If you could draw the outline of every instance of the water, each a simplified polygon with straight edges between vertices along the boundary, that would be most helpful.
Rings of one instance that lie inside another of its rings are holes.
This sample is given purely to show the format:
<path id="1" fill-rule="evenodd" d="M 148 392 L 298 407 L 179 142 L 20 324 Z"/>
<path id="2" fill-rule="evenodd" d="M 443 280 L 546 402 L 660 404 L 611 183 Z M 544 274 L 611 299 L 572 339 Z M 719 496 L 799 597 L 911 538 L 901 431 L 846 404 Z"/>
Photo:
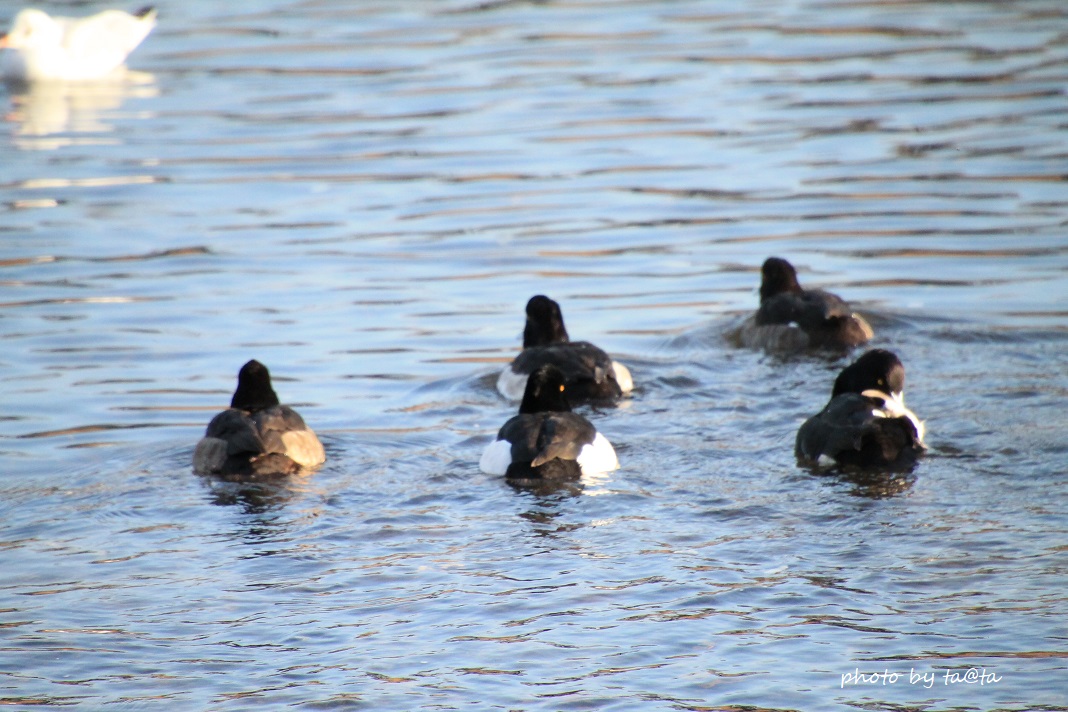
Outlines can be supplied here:
<path id="1" fill-rule="evenodd" d="M 773 709 L 1062 709 L 1068 706 L 1065 576 L 1068 200 L 1064 177 L 1068 14 L 1062 3 L 792 2 L 358 3 L 264 0 L 231 6 L 197 0 L 161 8 L 160 25 L 129 63 L 145 75 L 126 89 L 8 94 L 0 174 L 0 488 L 0 630 L 0 698 L 6 705 L 192 709 Z M 913 472 L 868 479 L 798 469 L 791 448 L 798 423 L 821 407 L 844 357 L 775 358 L 731 347 L 722 333 L 755 308 L 759 263 L 773 253 L 793 260 L 805 285 L 832 288 L 857 305 L 908 368 L 907 403 L 927 421 L 931 451 Z M 624 467 L 608 477 L 554 490 L 521 491 L 476 469 L 480 451 L 515 408 L 493 392 L 494 376 L 519 347 L 524 301 L 540 291 L 561 301 L 572 336 L 594 340 L 632 368 L 639 390 L 617 408 L 586 412 L 616 445 Z M 229 401 L 238 367 L 252 356 L 271 366 L 277 389 L 322 435 L 330 461 L 314 475 L 247 487 L 194 476 L 189 459 L 209 417 Z M 900 674 L 858 683 L 854 672 Z M 963 682 L 969 668 L 997 677 Z"/>

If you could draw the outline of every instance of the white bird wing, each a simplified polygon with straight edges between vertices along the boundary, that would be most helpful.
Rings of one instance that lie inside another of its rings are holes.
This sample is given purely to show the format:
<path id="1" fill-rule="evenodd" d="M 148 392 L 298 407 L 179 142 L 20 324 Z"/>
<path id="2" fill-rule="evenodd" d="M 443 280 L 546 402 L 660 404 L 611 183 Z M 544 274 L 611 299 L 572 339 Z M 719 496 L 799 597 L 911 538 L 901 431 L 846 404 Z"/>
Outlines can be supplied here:
<path id="1" fill-rule="evenodd" d="M 64 29 L 63 44 L 71 58 L 103 72 L 116 68 L 125 62 L 127 56 L 144 40 L 155 25 L 155 10 L 143 17 L 137 17 L 118 10 L 107 10 L 85 18 L 54 18 Z"/>

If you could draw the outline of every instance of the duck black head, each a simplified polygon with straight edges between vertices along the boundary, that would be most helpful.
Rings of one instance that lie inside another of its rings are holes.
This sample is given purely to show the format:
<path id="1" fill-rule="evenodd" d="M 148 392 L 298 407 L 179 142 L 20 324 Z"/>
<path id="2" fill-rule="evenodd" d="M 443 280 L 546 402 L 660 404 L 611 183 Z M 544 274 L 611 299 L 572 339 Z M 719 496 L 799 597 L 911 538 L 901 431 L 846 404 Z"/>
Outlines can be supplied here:
<path id="1" fill-rule="evenodd" d="M 564 343 L 569 341 L 559 304 L 555 301 L 543 295 L 535 295 L 528 302 L 526 308 L 526 321 L 523 344 L 525 348 L 544 346 L 555 343 Z"/>
<path id="2" fill-rule="evenodd" d="M 529 414 L 545 412 L 570 412 L 571 408 L 565 393 L 565 380 L 562 371 L 554 365 L 549 364 L 540 367 L 529 376 L 521 405 L 519 410 L 520 414 Z"/>
<path id="3" fill-rule="evenodd" d="M 250 411 L 254 411 L 278 405 L 280 402 L 272 386 L 269 372 L 266 366 L 253 359 L 247 362 L 240 370 L 238 376 L 238 385 L 231 402 L 231 407 Z"/>
<path id="4" fill-rule="evenodd" d="M 800 293 L 802 289 L 797 279 L 796 269 L 786 260 L 776 257 L 768 257 L 761 267 L 762 280 L 760 290 L 760 297 L 761 303 L 772 297 L 782 293 Z"/>
<path id="5" fill-rule="evenodd" d="M 899 395 L 903 392 L 905 375 L 904 365 L 894 353 L 883 349 L 874 349 L 867 352 L 850 365 L 843 369 L 835 381 L 832 398 L 843 393 L 862 393 L 867 390 L 872 389 L 891 395 Z"/>

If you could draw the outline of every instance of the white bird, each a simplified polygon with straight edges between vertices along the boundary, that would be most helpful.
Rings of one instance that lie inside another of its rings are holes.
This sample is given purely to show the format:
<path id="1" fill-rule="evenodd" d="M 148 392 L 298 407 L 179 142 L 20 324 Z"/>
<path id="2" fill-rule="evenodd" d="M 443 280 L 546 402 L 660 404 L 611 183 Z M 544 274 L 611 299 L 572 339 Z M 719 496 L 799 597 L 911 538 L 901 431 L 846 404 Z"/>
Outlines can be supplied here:
<path id="1" fill-rule="evenodd" d="M 7 50 L 2 58 L 2 75 L 8 80 L 27 82 L 83 82 L 121 77 L 126 58 L 145 38 L 155 26 L 156 10 L 150 6 L 131 14 L 117 10 L 108 10 L 83 18 L 52 17 L 40 10 L 32 8 L 23 9 L 15 17 L 9 32 L 0 38 L 0 47 Z"/>

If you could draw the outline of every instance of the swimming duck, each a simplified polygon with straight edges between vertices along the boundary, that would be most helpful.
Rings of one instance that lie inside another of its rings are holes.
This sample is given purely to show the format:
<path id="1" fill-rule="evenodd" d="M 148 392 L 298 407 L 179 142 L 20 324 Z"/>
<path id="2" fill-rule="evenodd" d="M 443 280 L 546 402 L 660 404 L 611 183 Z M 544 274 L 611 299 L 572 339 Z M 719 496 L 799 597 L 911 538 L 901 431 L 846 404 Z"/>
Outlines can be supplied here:
<path id="1" fill-rule="evenodd" d="M 316 467 L 326 460 L 323 447 L 315 434 L 292 408 L 281 404 L 272 386 L 268 369 L 257 360 L 250 360 L 239 371 L 237 388 L 233 396 L 230 408 L 216 415 L 209 423 L 205 435 L 195 447 L 193 462 L 195 471 L 202 474 L 241 475 L 263 476 L 296 473 L 303 467 Z"/>
<path id="2" fill-rule="evenodd" d="M 514 400 L 524 397 L 528 376 L 543 365 L 552 364 L 562 371 L 570 398 L 579 401 L 616 399 L 633 390 L 633 383 L 629 370 L 623 365 L 612 360 L 606 352 L 586 341 L 570 342 L 558 302 L 543 295 L 534 295 L 526 304 L 526 321 L 523 338 L 523 350 L 501 374 L 497 382 L 498 391 L 507 398 Z"/>
<path id="3" fill-rule="evenodd" d="M 519 414 L 509 419 L 499 431 L 496 440 L 487 447 L 480 460 L 480 468 L 484 473 L 512 478 L 575 478 L 581 475 L 593 475 L 618 469 L 619 463 L 613 446 L 587 419 L 571 411 L 563 372 L 554 365 L 548 364 L 540 367 L 528 378 Z"/>
<path id="4" fill-rule="evenodd" d="M 805 290 L 799 284 L 796 271 L 787 260 L 770 256 L 761 267 L 760 308 L 741 328 L 739 335 L 742 346 L 780 352 L 790 352 L 814 348 L 850 348 L 867 342 L 873 337 L 873 331 L 868 323 L 851 309 L 848 303 L 835 294 L 821 290 Z"/>
<path id="5" fill-rule="evenodd" d="M 117 77 L 127 57 L 145 38 L 155 25 L 156 9 L 146 7 L 133 14 L 117 10 L 108 10 L 83 18 L 52 17 L 40 9 L 24 8 L 15 17 L 9 32 L 0 38 L 0 47 L 8 50 L 3 58 L 3 76 L 9 80 L 27 82 L 84 82 Z"/>
<path id="6" fill-rule="evenodd" d="M 925 426 L 915 414 L 905 406 L 903 396 L 905 370 L 899 358 L 892 352 L 880 348 L 869 351 L 841 371 L 835 382 L 830 401 L 820 413 L 806 420 L 797 433 L 795 455 L 804 463 L 852 465 L 863 467 L 901 465 L 909 464 L 927 448 L 924 444 Z"/>

